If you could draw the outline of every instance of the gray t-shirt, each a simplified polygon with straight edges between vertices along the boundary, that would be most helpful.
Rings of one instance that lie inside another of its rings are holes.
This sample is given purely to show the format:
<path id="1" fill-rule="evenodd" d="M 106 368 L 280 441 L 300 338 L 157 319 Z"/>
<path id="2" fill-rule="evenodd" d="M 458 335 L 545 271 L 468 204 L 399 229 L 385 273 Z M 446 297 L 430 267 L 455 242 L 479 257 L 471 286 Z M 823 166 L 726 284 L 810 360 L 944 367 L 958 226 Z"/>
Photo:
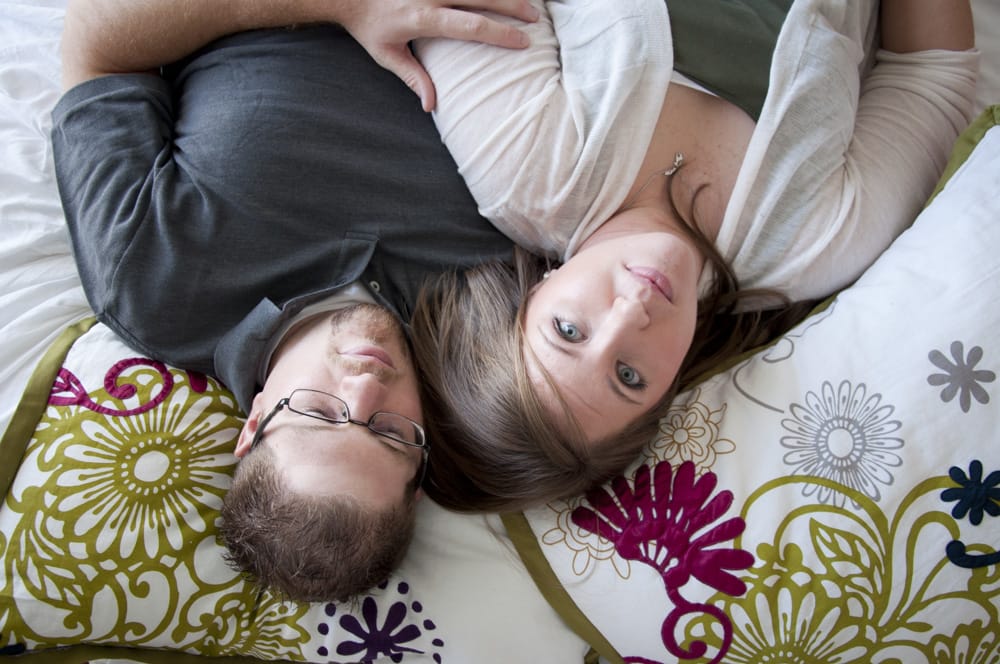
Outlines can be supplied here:
<path id="1" fill-rule="evenodd" d="M 228 37 L 164 71 L 164 77 L 138 74 L 108 76 L 88 81 L 67 92 L 53 111 L 53 139 L 57 180 L 84 288 L 98 317 L 139 351 L 179 367 L 216 375 L 229 386 L 246 409 L 258 385 L 254 371 L 271 335 L 306 305 L 360 278 L 377 300 L 407 320 L 423 279 L 442 270 L 510 256 L 511 243 L 481 218 L 429 116 L 420 111 L 418 98 L 393 75 L 376 65 L 348 34 L 330 25 L 300 29 L 256 31 Z"/>

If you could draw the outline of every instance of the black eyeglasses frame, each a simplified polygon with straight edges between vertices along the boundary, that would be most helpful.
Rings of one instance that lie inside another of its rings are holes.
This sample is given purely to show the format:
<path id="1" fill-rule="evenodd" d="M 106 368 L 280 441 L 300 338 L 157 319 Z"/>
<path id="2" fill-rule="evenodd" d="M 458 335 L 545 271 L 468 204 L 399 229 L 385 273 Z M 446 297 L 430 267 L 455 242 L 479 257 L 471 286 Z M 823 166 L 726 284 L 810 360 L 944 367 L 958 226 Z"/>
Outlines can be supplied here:
<path id="1" fill-rule="evenodd" d="M 263 438 L 263 432 L 266 426 L 280 410 L 287 407 L 291 412 L 332 424 L 352 424 L 364 427 L 380 438 L 384 438 L 403 445 L 420 449 L 422 453 L 421 463 L 416 475 L 420 478 L 416 485 L 421 486 L 425 477 L 430 448 L 423 427 L 408 417 L 388 411 L 375 411 L 367 421 L 351 418 L 349 405 L 340 397 L 323 391 L 307 388 L 297 388 L 287 396 L 281 399 L 261 421 L 256 430 L 250 446 L 251 451 L 257 447 Z M 324 395 L 335 399 L 343 404 L 346 416 L 343 420 L 331 418 L 298 410 L 291 405 L 291 398 L 297 392 L 311 392 Z M 388 414 L 403 418 L 411 424 L 417 434 L 419 441 L 414 443 L 381 431 L 374 429 L 371 424 L 380 414 Z"/>

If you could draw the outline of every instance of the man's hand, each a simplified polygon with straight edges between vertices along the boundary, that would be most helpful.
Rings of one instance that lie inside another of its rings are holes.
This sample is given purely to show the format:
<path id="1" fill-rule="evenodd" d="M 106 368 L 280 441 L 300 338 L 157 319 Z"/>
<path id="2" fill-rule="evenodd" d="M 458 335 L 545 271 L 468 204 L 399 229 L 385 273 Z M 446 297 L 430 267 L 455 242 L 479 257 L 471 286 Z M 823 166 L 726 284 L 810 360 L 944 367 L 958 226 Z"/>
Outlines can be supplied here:
<path id="1" fill-rule="evenodd" d="M 480 42 L 507 48 L 525 48 L 529 42 L 526 34 L 513 26 L 481 14 L 483 10 L 529 22 L 537 21 L 538 11 L 526 0 L 460 0 L 460 4 L 451 4 L 443 0 L 350 0 L 351 11 L 338 12 L 338 21 L 368 52 L 379 65 L 395 74 L 420 97 L 424 111 L 432 111 L 436 105 L 436 93 L 429 75 L 410 50 L 409 42 L 415 38 L 440 37 Z"/>

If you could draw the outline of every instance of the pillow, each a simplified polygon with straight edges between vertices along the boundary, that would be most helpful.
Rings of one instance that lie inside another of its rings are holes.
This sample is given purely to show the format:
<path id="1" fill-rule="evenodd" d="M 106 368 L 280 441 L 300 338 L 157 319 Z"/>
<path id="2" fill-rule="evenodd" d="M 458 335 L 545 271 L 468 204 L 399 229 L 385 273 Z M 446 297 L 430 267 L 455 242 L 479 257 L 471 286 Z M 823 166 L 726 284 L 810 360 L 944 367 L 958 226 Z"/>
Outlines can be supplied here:
<path id="1" fill-rule="evenodd" d="M 0 446 L 3 498 L 0 521 L 0 655 L 26 654 L 28 661 L 77 663 L 104 657 L 175 664 L 211 656 L 234 662 L 269 660 L 321 662 L 453 662 L 580 661 L 589 647 L 566 626 L 538 592 L 496 518 L 452 514 L 423 499 L 419 502 L 417 535 L 403 565 L 389 581 L 356 601 L 344 604 L 284 602 L 258 589 L 227 566 L 216 538 L 217 511 L 231 478 L 235 440 L 243 420 L 232 394 L 213 379 L 134 355 L 109 329 L 90 320 L 69 330 L 40 368 Z"/>
<path id="2" fill-rule="evenodd" d="M 782 339 L 683 395 L 661 421 L 661 432 L 630 472 L 583 497 L 500 518 L 455 515 L 422 500 L 415 542 L 400 571 L 381 587 L 352 604 L 282 602 L 251 585 L 226 566 L 215 533 L 218 505 L 231 477 L 233 441 L 242 421 L 230 392 L 209 378 L 136 356 L 102 325 L 91 322 L 70 328 L 38 368 L 0 445 L 0 654 L 23 654 L 29 661 L 62 663 L 107 658 L 179 663 L 216 655 L 225 661 L 394 662 L 593 661 L 596 654 L 611 662 L 721 661 L 957 661 L 1000 657 L 1000 592 L 997 581 L 1000 533 L 997 384 L 1000 312 L 1000 132 L 996 107 L 966 134 L 979 142 L 920 218 L 856 284 Z"/>
<path id="3" fill-rule="evenodd" d="M 660 421 L 660 431 L 627 473 L 584 496 L 505 518 L 522 558 L 549 599 L 607 661 L 623 662 L 723 661 L 728 662 L 986 662 L 1000 658 L 1000 434 L 1000 129 L 1000 106 L 989 109 L 959 140 L 947 182 L 915 222 L 858 281 L 778 341 L 683 394 Z"/>

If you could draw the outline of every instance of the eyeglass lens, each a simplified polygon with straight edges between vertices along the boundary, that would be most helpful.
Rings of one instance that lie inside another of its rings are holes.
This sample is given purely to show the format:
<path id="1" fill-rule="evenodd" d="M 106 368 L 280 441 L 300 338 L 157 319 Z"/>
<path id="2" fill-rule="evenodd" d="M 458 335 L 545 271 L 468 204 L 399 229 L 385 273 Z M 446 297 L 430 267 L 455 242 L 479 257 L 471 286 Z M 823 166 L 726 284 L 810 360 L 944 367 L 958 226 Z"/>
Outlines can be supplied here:
<path id="1" fill-rule="evenodd" d="M 346 424 L 350 419 L 350 412 L 346 403 L 336 396 L 313 390 L 300 389 L 292 392 L 288 404 L 290 409 L 303 415 Z M 395 440 L 391 442 L 402 442 L 417 446 L 421 445 L 421 438 L 415 424 L 404 416 L 388 412 L 376 412 L 367 424 L 368 428 L 376 433 Z"/>

